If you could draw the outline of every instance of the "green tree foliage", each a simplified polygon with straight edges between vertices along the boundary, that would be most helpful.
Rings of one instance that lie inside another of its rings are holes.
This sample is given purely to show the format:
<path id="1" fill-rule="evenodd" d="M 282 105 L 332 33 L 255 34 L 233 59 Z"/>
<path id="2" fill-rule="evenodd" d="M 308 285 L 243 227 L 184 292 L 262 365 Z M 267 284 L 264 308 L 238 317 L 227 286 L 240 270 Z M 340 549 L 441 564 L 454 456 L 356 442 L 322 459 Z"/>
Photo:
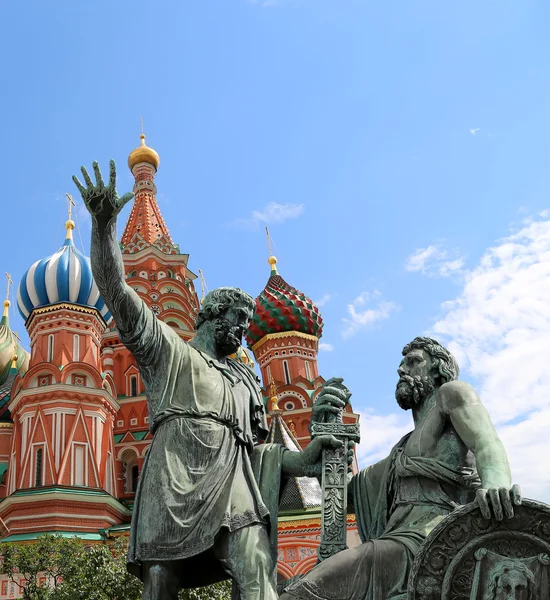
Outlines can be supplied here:
<path id="1" fill-rule="evenodd" d="M 0 571 L 6 574 L 20 589 L 24 600 L 141 600 L 142 582 L 126 571 L 126 561 L 127 539 L 119 538 L 111 544 L 98 544 L 88 547 L 78 538 L 66 538 L 55 535 L 42 535 L 35 542 L 27 544 L 0 543 Z M 194 590 L 182 590 L 179 596 L 180 600 L 231 600 L 231 587 L 229 582 L 222 583 Z"/>

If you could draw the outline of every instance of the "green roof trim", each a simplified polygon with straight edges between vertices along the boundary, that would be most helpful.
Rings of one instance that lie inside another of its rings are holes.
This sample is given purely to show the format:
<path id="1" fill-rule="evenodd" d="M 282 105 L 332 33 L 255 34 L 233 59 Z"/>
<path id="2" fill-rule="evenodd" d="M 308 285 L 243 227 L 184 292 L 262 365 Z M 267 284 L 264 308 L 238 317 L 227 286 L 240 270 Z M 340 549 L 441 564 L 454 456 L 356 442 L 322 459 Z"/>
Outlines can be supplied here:
<path id="1" fill-rule="evenodd" d="M 48 531 L 46 532 L 31 533 L 23 534 L 11 535 L 1 539 L 0 542 L 17 542 L 34 540 L 41 536 L 49 534 L 52 535 L 58 535 L 65 538 L 77 537 L 85 541 L 101 541 L 105 538 L 101 534 L 97 533 L 68 532 L 64 531 Z"/>
<path id="2" fill-rule="evenodd" d="M 53 487 L 35 488 L 24 490 L 19 490 L 12 494 L 11 497 L 15 497 L 39 495 L 45 495 L 55 493 L 63 493 L 73 495 L 96 496 L 111 497 L 106 491 L 96 489 L 72 487 L 61 487 L 51 486 Z"/>
<path id="3" fill-rule="evenodd" d="M 146 436 L 148 432 L 148 430 L 144 431 L 136 432 L 132 432 L 133 437 L 138 441 L 142 441 Z"/>
<path id="4" fill-rule="evenodd" d="M 114 442 L 117 443 L 118 443 L 123 439 L 124 435 L 125 434 L 115 434 L 114 437 Z"/>
<path id="5" fill-rule="evenodd" d="M 6 462 L 0 462 L 0 481 L 7 470 L 8 468 L 8 463 Z"/>

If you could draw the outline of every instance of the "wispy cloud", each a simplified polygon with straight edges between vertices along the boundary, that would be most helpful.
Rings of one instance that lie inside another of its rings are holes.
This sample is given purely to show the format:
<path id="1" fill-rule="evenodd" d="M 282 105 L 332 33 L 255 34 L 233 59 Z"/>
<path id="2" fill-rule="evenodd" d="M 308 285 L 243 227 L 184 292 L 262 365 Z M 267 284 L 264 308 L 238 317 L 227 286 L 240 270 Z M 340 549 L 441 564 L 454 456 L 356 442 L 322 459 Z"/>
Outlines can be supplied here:
<path id="1" fill-rule="evenodd" d="M 360 466 L 364 467 L 379 461 L 387 456 L 394 445 L 407 433 L 413 429 L 413 425 L 411 413 L 402 411 L 383 415 L 378 414 L 371 411 L 364 411 L 360 412 L 360 419 L 361 441 L 357 448 L 357 456 Z"/>
<path id="2" fill-rule="evenodd" d="M 326 293 L 319 299 L 314 301 L 314 303 L 317 307 L 321 307 L 327 304 L 328 300 L 329 302 L 332 297 L 330 293 Z"/>
<path id="3" fill-rule="evenodd" d="M 486 251 L 475 269 L 466 274 L 464 287 L 458 297 L 442 306 L 443 314 L 429 333 L 448 342 L 448 346 L 466 372 L 473 377 L 480 396 L 496 424 L 509 456 L 515 480 L 523 486 L 527 496 L 550 501 L 550 473 L 546 461 L 550 448 L 548 433 L 550 426 L 550 370 L 547 365 L 550 349 L 550 220 L 540 218 L 523 224 L 520 229 L 500 241 Z"/>
<path id="4" fill-rule="evenodd" d="M 334 346 L 331 344 L 323 342 L 319 343 L 319 351 L 331 352 L 334 350 Z"/>
<path id="5" fill-rule="evenodd" d="M 474 128 L 476 129 L 471 129 L 469 130 L 471 135 L 476 135 L 480 130 L 480 128 Z"/>
<path id="6" fill-rule="evenodd" d="M 343 318 L 342 320 L 344 327 L 342 334 L 344 338 L 350 337 L 359 331 L 373 325 L 377 322 L 387 319 L 391 313 L 397 311 L 400 307 L 394 302 L 383 300 L 379 291 L 375 289 L 372 293 L 367 291 L 361 293 L 352 303 L 348 305 L 348 318 Z"/>
<path id="7" fill-rule="evenodd" d="M 249 218 L 239 218 L 232 222 L 234 226 L 246 228 L 256 228 L 262 225 L 279 224 L 292 219 L 298 218 L 304 211 L 304 204 L 281 204 L 273 202 L 267 205 L 262 209 L 254 210 Z"/>
<path id="8" fill-rule="evenodd" d="M 449 250 L 445 248 L 440 244 L 434 244 L 424 248 L 419 248 L 407 258 L 405 265 L 405 269 L 410 272 L 419 272 L 429 276 L 444 277 L 455 276 L 462 273 L 464 266 L 465 258 L 461 256 L 458 249 Z"/>

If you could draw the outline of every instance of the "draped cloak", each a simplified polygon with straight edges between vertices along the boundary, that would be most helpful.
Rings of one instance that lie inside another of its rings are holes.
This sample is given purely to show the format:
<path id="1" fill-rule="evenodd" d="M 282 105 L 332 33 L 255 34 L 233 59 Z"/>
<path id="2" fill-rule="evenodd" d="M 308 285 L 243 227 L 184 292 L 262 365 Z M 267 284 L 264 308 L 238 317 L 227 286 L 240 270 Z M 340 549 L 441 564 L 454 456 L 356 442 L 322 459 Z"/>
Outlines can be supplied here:
<path id="1" fill-rule="evenodd" d="M 389 457 L 363 470 L 353 477 L 349 489 L 356 516 L 361 543 L 358 547 L 343 551 L 324 561 L 298 581 L 287 587 L 286 592 L 295 598 L 322 600 L 406 600 L 409 571 L 418 549 L 432 529 L 457 506 L 473 501 L 473 493 L 480 483 L 475 469 L 455 467 L 433 458 L 407 456 L 403 451 L 410 434 L 407 434 L 392 450 Z"/>
<path id="2" fill-rule="evenodd" d="M 142 303 L 137 322 L 128 333 L 117 323 L 121 339 L 135 357 L 146 387 L 150 426 L 154 436 L 144 463 L 135 496 L 128 554 L 128 571 L 141 578 L 143 561 L 180 561 L 183 587 L 197 587 L 228 578 L 212 552 L 223 532 L 232 531 L 256 523 L 264 523 L 270 534 L 273 562 L 276 566 L 277 518 L 283 448 L 274 444 L 255 445 L 267 436 L 267 422 L 257 377 L 249 367 L 230 359 L 221 363 L 183 341 L 171 328 L 161 321 Z"/>

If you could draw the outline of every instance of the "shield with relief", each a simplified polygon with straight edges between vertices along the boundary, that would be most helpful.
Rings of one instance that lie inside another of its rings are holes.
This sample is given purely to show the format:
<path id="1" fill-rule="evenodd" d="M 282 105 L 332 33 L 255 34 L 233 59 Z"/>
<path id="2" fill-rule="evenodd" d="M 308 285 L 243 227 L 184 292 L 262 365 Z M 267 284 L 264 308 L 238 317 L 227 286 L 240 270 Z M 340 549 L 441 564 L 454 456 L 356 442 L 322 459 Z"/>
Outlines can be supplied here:
<path id="1" fill-rule="evenodd" d="M 524 500 L 521 506 L 516 506 L 514 518 L 501 521 L 484 519 L 476 503 L 456 509 L 433 530 L 422 545 L 415 559 L 409 579 L 408 600 L 548 600 L 550 596 L 549 584 L 550 574 L 550 506 L 530 500 Z"/>

